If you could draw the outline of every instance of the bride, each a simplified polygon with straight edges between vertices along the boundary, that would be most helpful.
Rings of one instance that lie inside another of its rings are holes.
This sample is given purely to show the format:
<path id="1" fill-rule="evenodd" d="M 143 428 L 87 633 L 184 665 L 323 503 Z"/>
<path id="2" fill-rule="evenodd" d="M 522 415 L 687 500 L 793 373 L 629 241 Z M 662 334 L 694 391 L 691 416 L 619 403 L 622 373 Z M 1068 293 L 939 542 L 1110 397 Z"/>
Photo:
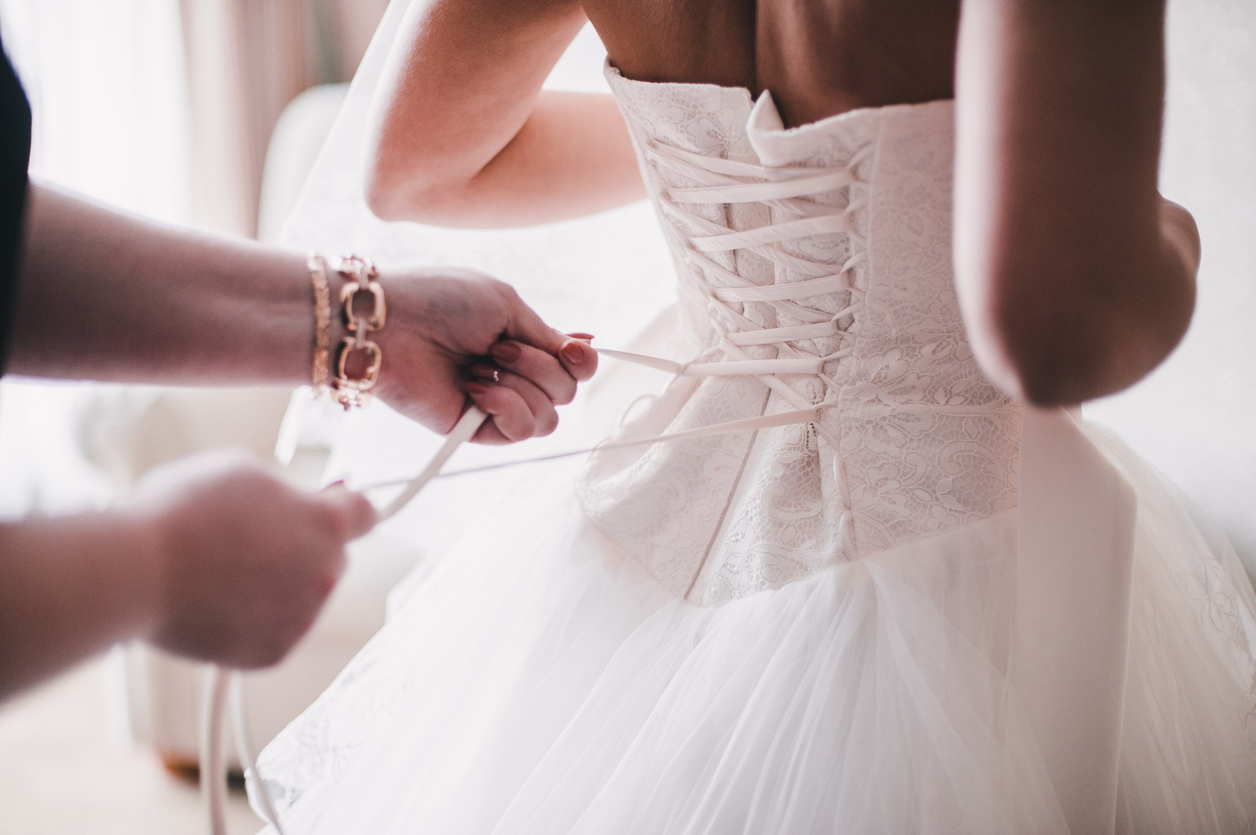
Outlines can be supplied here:
<path id="1" fill-rule="evenodd" d="M 259 769 L 290 833 L 686 833 L 1235 833 L 1256 827 L 1256 598 L 1232 551 L 1144 462 L 1066 408 L 1133 384 L 1173 350 L 1190 320 L 1200 248 L 1192 218 L 1155 191 L 1164 80 L 1164 3 L 1151 0 L 1103 4 L 1038 0 L 840 0 L 655 3 L 620 0 L 432 0 L 410 8 L 378 95 L 368 200 L 380 217 L 466 226 L 524 225 L 572 217 L 650 196 L 680 273 L 680 308 L 669 338 L 614 357 L 650 365 L 658 385 L 627 412 L 614 440 L 579 469 L 537 471 L 419 579 L 402 607 L 324 695 L 265 751 Z M 606 43 L 612 97 L 541 91 L 541 82 L 588 17 Z M 476 374 L 472 398 L 501 385 L 526 398 L 526 353 L 506 342 Z"/>

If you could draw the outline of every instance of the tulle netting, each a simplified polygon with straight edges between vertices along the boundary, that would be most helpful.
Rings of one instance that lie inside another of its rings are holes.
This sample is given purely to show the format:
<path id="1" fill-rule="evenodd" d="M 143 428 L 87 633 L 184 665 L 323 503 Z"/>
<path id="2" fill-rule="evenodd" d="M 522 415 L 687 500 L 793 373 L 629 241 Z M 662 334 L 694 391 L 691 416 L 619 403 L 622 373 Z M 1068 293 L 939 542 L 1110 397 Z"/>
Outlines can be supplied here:
<path id="1" fill-rule="evenodd" d="M 393 619 L 318 702 L 266 750 L 260 766 L 289 831 L 304 833 L 757 833 L 776 832 L 982 833 L 1067 831 L 1029 730 L 1005 675 L 1012 618 L 1016 518 L 1014 510 L 712 608 L 677 600 L 586 521 L 570 496 L 571 470 L 553 466 L 547 479 L 529 473 L 526 490 L 539 500 L 498 512 L 410 583 Z M 1256 814 L 1252 636 L 1256 601 L 1225 540 L 1212 533 L 1156 474 L 1112 438 L 1092 428 L 1092 436 L 1139 488 L 1131 631 L 1119 792 L 1119 832 L 1246 832 Z"/>

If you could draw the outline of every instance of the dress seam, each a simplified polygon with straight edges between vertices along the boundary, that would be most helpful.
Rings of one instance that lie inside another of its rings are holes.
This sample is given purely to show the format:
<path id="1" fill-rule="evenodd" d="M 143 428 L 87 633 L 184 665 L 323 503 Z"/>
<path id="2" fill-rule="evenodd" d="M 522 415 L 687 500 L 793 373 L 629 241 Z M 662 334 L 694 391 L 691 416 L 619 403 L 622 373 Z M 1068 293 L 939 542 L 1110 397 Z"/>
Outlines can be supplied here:
<path id="1" fill-rule="evenodd" d="M 724 523 L 728 512 L 737 494 L 750 457 L 754 450 L 760 430 L 755 430 L 752 434 L 746 449 L 737 475 L 728 493 L 725 505 L 714 528 L 703 555 L 696 568 L 692 578 L 682 598 L 688 601 L 704 569 L 714 545 L 724 528 Z M 759 415 L 764 415 L 771 400 L 771 390 L 769 389 L 765 396 Z"/>

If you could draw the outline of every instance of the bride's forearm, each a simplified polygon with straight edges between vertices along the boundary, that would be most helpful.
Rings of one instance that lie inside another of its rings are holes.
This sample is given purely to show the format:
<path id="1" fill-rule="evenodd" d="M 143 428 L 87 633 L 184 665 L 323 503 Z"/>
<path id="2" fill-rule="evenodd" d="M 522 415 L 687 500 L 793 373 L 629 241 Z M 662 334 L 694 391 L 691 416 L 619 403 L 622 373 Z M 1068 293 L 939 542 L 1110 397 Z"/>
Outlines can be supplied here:
<path id="1" fill-rule="evenodd" d="M 187 384 L 298 383 L 308 378 L 313 328 L 310 285 L 303 256 L 248 242 L 207 236 L 144 221 L 39 184 L 32 184 L 28 198 L 24 255 L 21 267 L 8 372 L 30 376 Z"/>

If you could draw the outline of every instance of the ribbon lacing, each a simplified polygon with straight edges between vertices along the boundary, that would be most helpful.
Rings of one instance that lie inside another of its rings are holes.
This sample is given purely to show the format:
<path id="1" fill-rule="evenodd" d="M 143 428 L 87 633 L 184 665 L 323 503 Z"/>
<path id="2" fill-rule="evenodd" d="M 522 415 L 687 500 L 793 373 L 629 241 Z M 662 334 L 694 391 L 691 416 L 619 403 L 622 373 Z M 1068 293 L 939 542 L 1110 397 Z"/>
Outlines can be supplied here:
<path id="1" fill-rule="evenodd" d="M 702 184 L 694 187 L 673 187 L 662 190 L 659 203 L 665 216 L 687 244 L 683 257 L 694 269 L 690 276 L 704 297 L 717 338 L 714 346 L 690 362 L 682 363 L 620 351 L 602 350 L 601 354 L 689 377 L 753 376 L 795 407 L 796 423 L 816 422 L 819 410 L 833 405 L 831 396 L 815 404 L 776 375 L 813 375 L 824 382 L 826 392 L 835 392 L 838 383 L 824 372 L 828 362 L 852 355 L 851 333 L 842 324 L 862 310 L 864 291 L 853 284 L 853 269 L 867 258 L 865 242 L 851 218 L 865 203 L 852 200 L 842 209 L 801 199 L 848 187 L 856 181 L 854 169 L 872 149 L 864 148 L 842 167 L 779 168 L 704 156 L 659 143 L 644 146 L 645 157 L 656 166 Z M 680 208 L 687 204 L 725 204 L 764 203 L 793 218 L 748 230 L 734 231 Z M 777 244 L 800 238 L 844 234 L 857 241 L 856 253 L 836 269 L 783 251 Z M 712 259 L 712 253 L 750 251 L 779 267 L 808 277 L 788 284 L 757 285 Z M 791 318 L 803 324 L 765 328 L 743 314 L 741 306 L 754 302 L 770 305 L 780 318 Z M 850 294 L 852 303 L 832 314 L 801 305 L 798 301 L 844 291 Z M 835 337 L 847 345 L 820 357 L 795 346 L 796 341 Z M 776 347 L 777 358 L 760 360 L 744 350 L 752 346 Z M 718 275 L 728 286 L 712 287 L 709 277 Z M 838 440 L 817 425 L 817 430 L 835 445 Z"/>
<path id="2" fill-rule="evenodd" d="M 791 411 L 703 428 L 712 433 L 808 423 L 837 450 L 840 440 L 820 422 L 820 412 L 835 405 L 839 384 L 825 371 L 827 363 L 851 356 L 855 350 L 849 324 L 863 308 L 865 291 L 853 283 L 854 268 L 867 259 L 866 241 L 852 218 L 866 203 L 852 197 L 843 209 L 803 199 L 849 187 L 858 180 L 855 170 L 873 149 L 866 145 L 843 166 L 774 168 L 739 161 L 708 157 L 653 141 L 643 147 L 645 158 L 657 168 L 668 170 L 700 185 L 662 189 L 659 202 L 663 215 L 686 243 L 683 255 L 697 289 L 705 298 L 717 344 L 692 361 L 681 363 L 621 351 L 601 350 L 603 355 L 664 370 L 683 377 L 752 376 L 795 408 Z M 684 210 L 684 205 L 765 203 L 788 218 L 749 230 L 734 231 Z M 757 285 L 715 261 L 712 254 L 751 251 L 775 266 L 807 277 L 798 282 Z M 844 234 L 853 240 L 855 253 L 835 270 L 831 264 L 812 261 L 784 251 L 778 244 L 801 238 Z M 835 456 L 834 470 L 843 510 L 840 523 L 843 541 L 853 546 L 853 530 L 849 489 L 841 461 Z M 764 327 L 743 314 L 745 303 L 767 303 L 782 318 L 802 322 L 796 325 Z M 812 402 L 779 375 L 810 375 L 822 381 L 825 395 L 819 402 Z M 801 300 L 846 291 L 851 303 L 832 314 L 802 305 Z M 840 348 L 823 356 L 811 353 L 795 344 L 801 340 L 837 338 Z M 752 346 L 774 346 L 778 355 L 771 359 L 754 358 L 746 349 Z M 669 440 L 677 433 L 636 442 Z M 719 277 L 725 286 L 712 286 L 710 278 Z"/>
<path id="3" fill-rule="evenodd" d="M 866 243 L 852 218 L 866 203 L 851 199 L 843 209 L 805 199 L 849 187 L 858 180 L 854 170 L 872 151 L 868 145 L 842 166 L 777 168 L 701 155 L 653 141 L 642 148 L 648 161 L 699 185 L 661 189 L 659 202 L 664 216 L 684 242 L 683 259 L 694 268 L 689 275 L 706 304 L 716 341 L 693 360 L 684 363 L 632 352 L 598 349 L 602 356 L 654 368 L 681 377 L 754 377 L 780 396 L 793 410 L 648 437 L 604 442 L 590 448 L 445 472 L 440 469 L 458 445 L 470 438 L 486 416 L 472 409 L 450 434 L 444 447 L 418 478 L 375 484 L 367 489 L 406 485 L 406 489 L 383 512 L 384 519 L 399 511 L 430 479 L 478 472 L 596 452 L 798 424 L 813 424 L 817 433 L 838 449 L 839 439 L 819 422 L 822 411 L 835 405 L 839 385 L 826 371 L 826 363 L 851 356 L 855 350 L 848 326 L 863 307 L 864 291 L 853 283 L 853 270 L 866 259 Z M 684 210 L 685 205 L 766 203 L 787 218 L 748 230 L 734 231 Z M 714 260 L 713 254 L 750 251 L 780 268 L 805 276 L 802 281 L 758 286 Z M 780 243 L 820 235 L 848 235 L 856 244 L 854 254 L 839 266 L 816 262 L 783 251 Z M 745 315 L 743 306 L 750 303 L 769 304 L 780 318 L 790 318 L 802 324 L 766 328 Z M 844 540 L 852 544 L 849 492 L 843 467 L 835 459 L 835 473 L 843 508 L 841 527 Z M 816 403 L 780 378 L 784 375 L 805 375 L 821 380 L 825 395 Z M 800 301 L 846 291 L 851 302 L 833 314 L 804 306 Z M 796 345 L 797 341 L 837 338 L 840 348 L 819 356 Z M 776 358 L 756 358 L 746 349 L 759 346 L 776 348 Z M 710 283 L 717 276 L 722 286 Z"/>

